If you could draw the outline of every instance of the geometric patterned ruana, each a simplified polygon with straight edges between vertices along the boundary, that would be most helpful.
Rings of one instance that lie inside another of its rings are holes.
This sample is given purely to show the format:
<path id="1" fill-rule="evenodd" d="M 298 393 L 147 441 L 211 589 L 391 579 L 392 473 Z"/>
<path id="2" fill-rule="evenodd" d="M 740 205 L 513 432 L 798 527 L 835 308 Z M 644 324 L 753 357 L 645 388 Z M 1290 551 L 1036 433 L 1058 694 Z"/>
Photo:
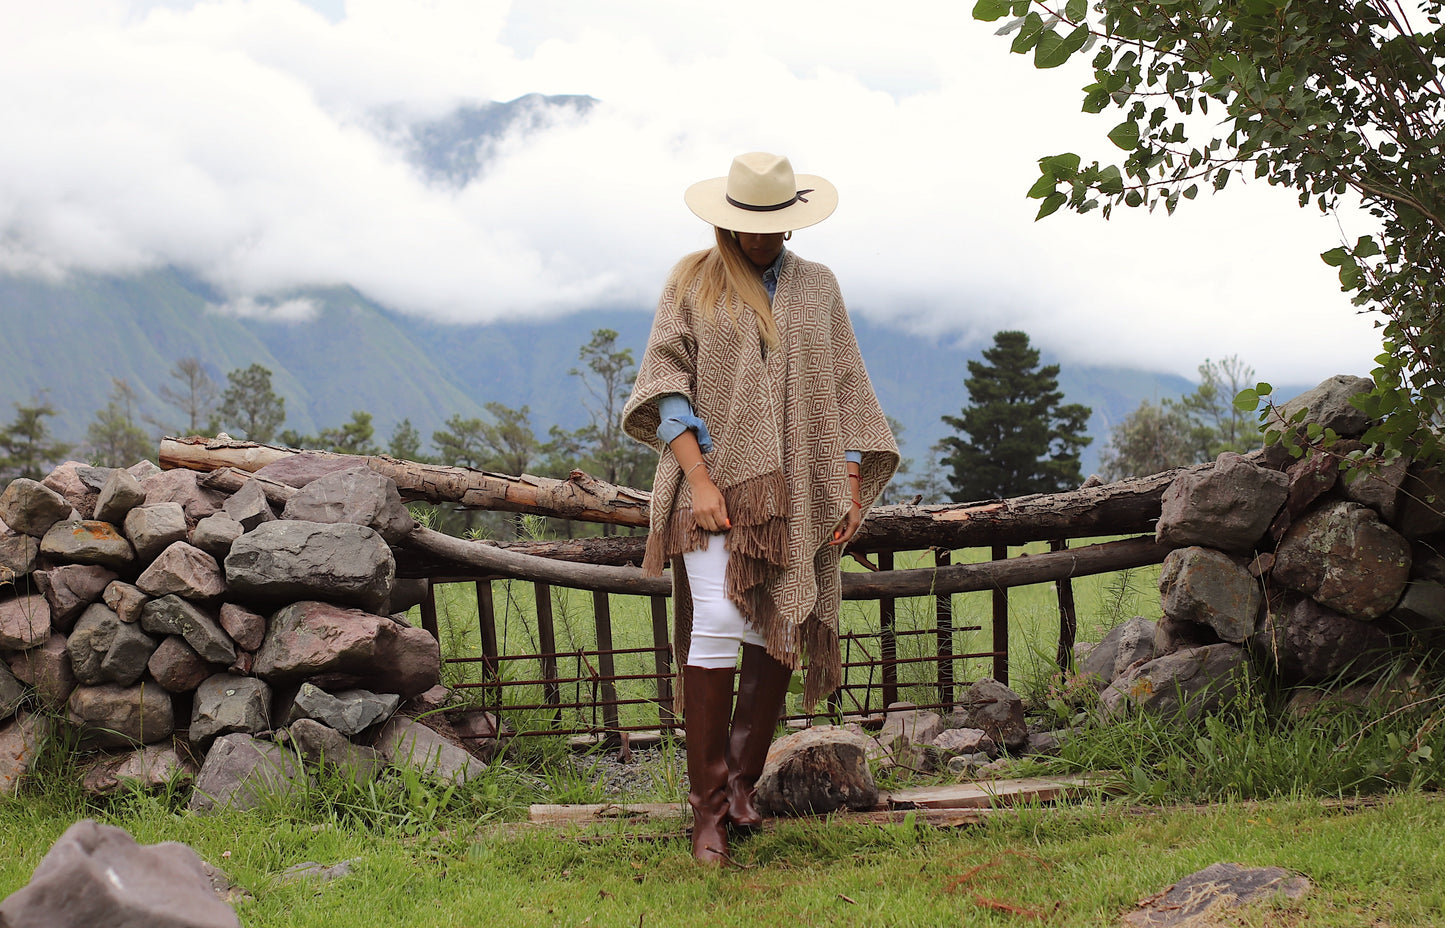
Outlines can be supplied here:
<path id="1" fill-rule="evenodd" d="M 898 449 L 874 394 L 834 274 L 824 265 L 800 259 L 789 250 L 779 274 L 772 308 L 781 343 L 764 355 L 755 316 L 749 309 L 735 319 L 721 306 L 709 324 L 692 303 L 696 285 L 671 282 L 664 289 L 623 422 L 628 434 L 660 452 L 651 505 L 651 530 L 644 569 L 659 574 L 666 560 L 705 542 L 692 519 L 689 488 L 671 451 L 656 438 L 658 397 L 671 392 L 686 395 L 712 435 L 715 450 L 704 457 L 709 474 L 724 496 L 730 518 L 728 591 L 775 657 L 796 668 L 807 650 L 806 702 L 811 703 L 840 683 L 837 635 L 841 583 L 838 574 L 841 550 L 826 543 L 851 504 L 844 455 L 848 449 L 861 451 L 862 501 L 866 510 L 887 484 L 898 464 Z M 690 603 L 675 602 L 680 649 L 690 631 Z"/>

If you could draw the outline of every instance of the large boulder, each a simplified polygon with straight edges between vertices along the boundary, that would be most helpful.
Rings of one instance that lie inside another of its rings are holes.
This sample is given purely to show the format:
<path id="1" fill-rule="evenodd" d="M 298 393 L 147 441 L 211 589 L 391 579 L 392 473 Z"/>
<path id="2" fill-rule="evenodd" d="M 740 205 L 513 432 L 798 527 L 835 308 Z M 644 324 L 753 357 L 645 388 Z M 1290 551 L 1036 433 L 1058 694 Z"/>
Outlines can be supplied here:
<path id="1" fill-rule="evenodd" d="M 1373 390 L 1374 384 L 1370 378 L 1341 374 L 1332 376 L 1313 388 L 1284 403 L 1272 423 L 1273 428 L 1287 428 L 1292 415 L 1302 408 L 1307 408 L 1309 413 L 1306 421 L 1319 424 L 1322 428 L 1331 429 L 1341 437 L 1356 438 L 1364 434 L 1372 423 L 1369 417 L 1350 402 L 1353 397 Z"/>
<path id="2" fill-rule="evenodd" d="M 432 729 L 411 718 L 395 715 L 381 730 L 377 737 L 376 748 L 383 758 L 393 767 L 408 767 L 437 780 L 456 783 L 464 783 L 482 774 L 486 769 L 485 763 Z"/>
<path id="3" fill-rule="evenodd" d="M 135 561 L 134 549 L 129 542 L 111 523 L 79 520 L 58 522 L 47 531 L 41 542 L 41 553 L 58 562 L 98 565 L 123 572 Z"/>
<path id="4" fill-rule="evenodd" d="M 1192 719 L 1213 711 L 1233 700 L 1254 673 L 1245 652 L 1241 647 L 1226 642 L 1177 652 L 1156 659 L 1131 670 L 1112 683 L 1101 695 L 1101 710 L 1106 718 L 1118 718 L 1132 711 L 1150 712 L 1167 718 L 1180 714 Z"/>
<path id="5" fill-rule="evenodd" d="M 1021 696 L 995 679 L 984 677 L 972 684 L 960 701 L 960 707 L 950 727 L 982 729 L 998 744 L 1006 746 L 1009 751 L 1017 752 L 1027 744 L 1028 733 Z"/>
<path id="6" fill-rule="evenodd" d="M 214 674 L 212 666 L 202 659 L 184 639 L 177 635 L 167 635 L 148 660 L 147 669 L 154 680 L 169 692 L 180 693 L 193 691 L 203 682 Z"/>
<path id="7" fill-rule="evenodd" d="M 85 768 L 81 783 L 83 789 L 91 795 L 106 796 L 128 789 L 159 790 L 174 786 L 190 784 L 198 769 L 171 744 L 146 745 L 138 750 L 103 757 Z"/>
<path id="8" fill-rule="evenodd" d="M 191 543 L 219 560 L 224 560 L 235 540 L 245 533 L 244 527 L 224 512 L 218 512 L 197 522 L 190 535 Z"/>
<path id="9" fill-rule="evenodd" d="M 1147 618 L 1136 616 L 1109 630 L 1099 642 L 1077 661 L 1077 669 L 1081 675 L 1091 678 L 1098 689 L 1102 689 L 1135 662 L 1153 660 L 1156 624 Z"/>
<path id="10" fill-rule="evenodd" d="M 401 499 L 395 482 L 363 466 L 329 473 L 310 482 L 287 502 L 282 518 L 323 523 L 352 523 L 373 528 L 390 544 L 397 544 L 409 535 L 415 523 Z"/>
<path id="11" fill-rule="evenodd" d="M 30 574 L 35 570 L 40 551 L 39 540 L 29 535 L 0 530 L 0 583 L 6 582 L 13 583 Z"/>
<path id="12" fill-rule="evenodd" d="M 53 711 L 63 709 L 70 695 L 77 685 L 67 647 L 67 638 L 59 633 L 52 633 L 40 646 L 10 654 L 8 660 L 11 672 L 19 679 L 33 688 L 42 706 Z"/>
<path id="13" fill-rule="evenodd" d="M 147 602 L 142 609 L 141 626 L 147 631 L 157 634 L 180 635 L 205 660 L 213 664 L 230 665 L 237 657 L 235 645 L 220 625 L 217 614 L 209 609 L 197 605 L 177 595 L 172 594 Z"/>
<path id="14" fill-rule="evenodd" d="M 282 520 L 264 523 L 235 541 L 225 559 L 225 573 L 231 590 L 237 597 L 264 602 L 291 602 L 310 599 L 324 599 L 370 609 L 380 608 L 387 600 L 395 573 L 395 562 L 389 547 L 379 534 L 365 526 Z"/>
<path id="15" fill-rule="evenodd" d="M 111 470 L 99 491 L 95 511 L 95 519 L 116 524 L 123 524 L 130 511 L 144 504 L 146 497 L 145 491 L 136 477 L 125 469 L 116 468 Z"/>
<path id="16" fill-rule="evenodd" d="M 68 639 L 67 647 L 77 680 L 84 685 L 114 683 L 124 687 L 136 683 L 145 672 L 147 664 L 160 643 L 134 624 L 122 622 L 117 614 L 102 603 L 96 603 L 88 607 L 77 622 Z"/>
<path id="17" fill-rule="evenodd" d="M 146 507 L 168 502 L 180 503 L 185 513 L 188 524 L 192 525 L 217 511 L 225 500 L 224 494 L 201 486 L 196 472 L 182 467 L 158 473 L 141 481 L 146 493 Z"/>
<path id="18" fill-rule="evenodd" d="M 135 585 L 148 595 L 161 597 L 173 594 L 192 600 L 204 600 L 216 598 L 226 591 L 226 582 L 219 565 L 211 555 L 179 539 L 168 546 L 136 580 Z"/>
<path id="19" fill-rule="evenodd" d="M 1315 599 L 1324 606 L 1349 617 L 1365 620 L 1376 619 L 1391 609 L 1399 599 L 1409 578 L 1412 552 L 1404 538 L 1382 522 L 1373 510 L 1355 503 L 1339 502 L 1317 509 L 1295 523 L 1280 542 L 1272 575 L 1277 583 Z"/>
<path id="20" fill-rule="evenodd" d="M 74 461 L 67 461 L 52 469 L 41 482 L 46 487 L 60 494 L 82 518 L 90 518 L 94 511 L 98 492 L 90 487 L 80 476 L 81 471 L 88 469 L 88 465 Z"/>
<path id="21" fill-rule="evenodd" d="M 0 720 L 6 719 L 13 715 L 26 698 L 26 690 L 24 686 L 13 674 L 6 665 L 0 665 Z"/>
<path id="22" fill-rule="evenodd" d="M 1162 609 L 1165 615 L 1177 621 L 1188 621 L 1211 627 L 1222 641 L 1241 644 L 1256 631 L 1263 599 L 1258 581 L 1232 557 L 1215 550 L 1194 546 L 1173 551 L 1165 559 L 1159 581 Z"/>
<path id="23" fill-rule="evenodd" d="M 38 482 L 27 478 L 17 478 L 10 483 L 0 495 L 0 521 L 16 532 L 41 538 L 57 521 L 67 518 L 72 508 L 69 502 L 60 494 Z"/>
<path id="24" fill-rule="evenodd" d="M 121 620 L 130 623 L 138 623 L 142 617 L 144 606 L 150 599 L 145 593 L 133 585 L 122 581 L 117 580 L 107 585 L 102 595 L 103 602 L 117 613 Z"/>
<path id="25" fill-rule="evenodd" d="M 1401 493 L 1411 459 L 1402 456 L 1390 461 L 1368 454 L 1362 443 L 1341 441 L 1330 450 L 1339 456 L 1357 452 L 1361 455 L 1353 474 L 1347 473 L 1340 483 L 1340 492 L 1346 500 L 1368 506 L 1376 511 L 1385 522 L 1393 524 L 1400 514 Z"/>
<path id="26" fill-rule="evenodd" d="M 260 483 L 254 480 L 248 480 L 222 504 L 224 513 L 242 526 L 245 531 L 250 531 L 263 522 L 273 521 L 276 517 Z"/>
<path id="27" fill-rule="evenodd" d="M 17 791 L 21 782 L 33 768 L 37 756 L 49 739 L 52 729 L 51 717 L 44 713 L 21 713 L 9 722 L 0 722 L 0 797 L 13 796 Z"/>
<path id="28" fill-rule="evenodd" d="M 271 690 L 266 683 L 256 678 L 218 674 L 208 678 L 197 687 L 189 733 L 191 742 L 204 750 L 218 735 L 237 733 L 259 734 L 271 729 L 270 714 Z"/>
<path id="29" fill-rule="evenodd" d="M 321 676 L 342 685 L 395 693 L 405 698 L 420 694 L 440 682 L 440 653 L 438 643 L 429 633 L 386 617 L 315 601 L 303 601 L 284 608 L 271 617 L 264 642 L 256 655 L 254 674 L 274 682 L 293 682 Z"/>
<path id="30" fill-rule="evenodd" d="M 331 694 L 308 682 L 301 684 L 286 719 L 288 725 L 304 718 L 314 720 L 346 736 L 354 736 L 375 724 L 390 717 L 400 705 L 400 697 L 394 694 L 378 694 L 359 689 L 345 690 Z"/>
<path id="31" fill-rule="evenodd" d="M 1429 466 L 1416 462 L 1409 466 L 1403 487 L 1401 508 L 1398 523 L 1399 529 L 1404 536 L 1413 540 L 1445 531 L 1445 466 Z"/>
<path id="32" fill-rule="evenodd" d="M 1252 648 L 1274 667 L 1280 675 L 1290 682 L 1322 682 L 1330 680 L 1347 671 L 1352 676 L 1364 676 L 1372 673 L 1389 661 L 1390 643 L 1388 635 L 1377 625 L 1343 616 L 1306 597 L 1289 597 L 1279 607 L 1271 609 L 1261 629 L 1252 641 Z"/>
<path id="33" fill-rule="evenodd" d="M 1220 455 L 1212 469 L 1182 472 L 1166 489 L 1161 500 L 1161 513 L 1156 530 L 1158 540 L 1176 547 L 1199 545 L 1243 553 L 1249 552 L 1265 533 L 1288 496 L 1289 480 L 1285 474 L 1258 466 L 1241 455 L 1228 452 Z"/>
<path id="34" fill-rule="evenodd" d="M 36 579 L 49 604 L 51 624 L 59 630 L 67 631 L 86 607 L 100 598 L 108 585 L 117 579 L 117 574 L 107 568 L 93 565 L 65 565 L 36 573 Z"/>
<path id="35" fill-rule="evenodd" d="M 376 749 L 351 743 L 345 735 L 313 719 L 303 718 L 294 722 L 288 730 L 289 738 L 308 765 L 326 770 L 349 780 L 359 786 L 375 780 L 386 766 L 386 761 Z"/>
<path id="36" fill-rule="evenodd" d="M 77 687 L 72 693 L 67 704 L 67 720 L 81 731 L 83 744 L 98 747 L 131 747 L 163 741 L 175 733 L 174 709 L 170 695 L 159 686 L 142 684 L 126 687 L 110 684 Z"/>
<path id="37" fill-rule="evenodd" d="M 189 805 L 193 811 L 206 812 L 222 809 L 249 810 L 264 804 L 270 797 L 288 795 L 301 790 L 309 779 L 293 751 L 272 742 L 260 740 L 242 732 L 218 737 L 207 754 L 195 782 Z"/>
<path id="38" fill-rule="evenodd" d="M 758 782 L 755 800 L 761 810 L 774 814 L 825 814 L 845 809 L 856 811 L 870 810 L 878 803 L 878 790 L 866 760 L 870 739 L 841 728 L 818 726 L 785 736 L 771 744 L 763 772 Z"/>
<path id="39" fill-rule="evenodd" d="M 924 749 L 929 744 L 944 730 L 943 720 L 937 713 L 918 709 L 911 703 L 902 702 L 891 704 L 887 709 L 883 726 L 874 738 L 892 761 L 916 769 L 922 769 L 928 762 L 928 756 Z"/>
<path id="40" fill-rule="evenodd" d="M 141 563 L 148 563 L 173 543 L 187 538 L 188 527 L 184 508 L 178 502 L 165 502 L 131 509 L 125 517 L 123 523 L 126 536 L 131 542 Z"/>
<path id="41" fill-rule="evenodd" d="M 212 892 L 210 880 L 198 855 L 186 845 L 174 842 L 141 846 L 122 829 L 85 819 L 72 825 L 41 860 L 29 884 L 0 903 L 0 924 L 10 928 L 133 928 L 241 928 L 234 910 Z"/>
<path id="42" fill-rule="evenodd" d="M 263 616 L 236 603 L 223 603 L 220 608 L 219 620 L 222 627 L 241 649 L 254 652 L 263 643 L 266 627 L 266 620 Z"/>
<path id="43" fill-rule="evenodd" d="M 36 646 L 48 638 L 52 629 L 50 607 L 43 595 L 38 593 L 0 600 L 0 650 L 25 650 Z"/>

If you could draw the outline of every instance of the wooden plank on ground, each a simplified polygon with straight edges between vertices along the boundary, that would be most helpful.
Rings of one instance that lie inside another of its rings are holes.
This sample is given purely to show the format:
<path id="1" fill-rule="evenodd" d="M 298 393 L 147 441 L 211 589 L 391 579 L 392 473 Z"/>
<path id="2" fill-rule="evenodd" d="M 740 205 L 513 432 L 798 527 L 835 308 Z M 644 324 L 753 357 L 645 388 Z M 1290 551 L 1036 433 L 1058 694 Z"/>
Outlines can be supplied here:
<path id="1" fill-rule="evenodd" d="M 907 789 L 880 795 L 879 809 L 984 809 L 1027 801 L 1047 802 L 1087 796 L 1107 786 L 1108 780 L 1097 775 L 1082 775 L 1073 777 L 982 780 L 974 782 Z"/>
<path id="2" fill-rule="evenodd" d="M 534 804 L 529 807 L 529 821 L 540 824 L 582 824 L 606 822 L 651 820 L 679 818 L 687 814 L 686 803 L 604 803 L 563 805 L 549 804 Z"/>

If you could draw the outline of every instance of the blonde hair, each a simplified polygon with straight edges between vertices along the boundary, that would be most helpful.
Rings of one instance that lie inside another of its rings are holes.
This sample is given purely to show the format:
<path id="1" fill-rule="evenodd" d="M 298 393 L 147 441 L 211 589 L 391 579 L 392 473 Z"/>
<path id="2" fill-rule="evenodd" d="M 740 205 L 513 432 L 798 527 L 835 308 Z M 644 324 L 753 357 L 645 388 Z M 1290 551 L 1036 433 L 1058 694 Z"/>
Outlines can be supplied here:
<path id="1" fill-rule="evenodd" d="M 755 315 L 763 344 L 770 349 L 779 344 L 779 334 L 771 311 L 771 302 L 760 272 L 744 253 L 733 232 L 715 226 L 716 247 L 686 255 L 671 272 L 671 281 L 683 291 L 695 285 L 695 303 L 707 322 L 716 322 L 716 305 L 722 300 L 735 324 L 740 323 L 743 307 L 750 308 Z"/>

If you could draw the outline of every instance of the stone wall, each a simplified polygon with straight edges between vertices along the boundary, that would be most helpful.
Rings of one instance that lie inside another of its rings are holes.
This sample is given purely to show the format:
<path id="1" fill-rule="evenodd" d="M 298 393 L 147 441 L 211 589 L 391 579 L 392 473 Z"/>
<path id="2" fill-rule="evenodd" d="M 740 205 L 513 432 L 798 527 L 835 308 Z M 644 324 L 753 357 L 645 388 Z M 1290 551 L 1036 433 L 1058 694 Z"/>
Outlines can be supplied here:
<path id="1" fill-rule="evenodd" d="M 466 778 L 485 768 L 482 762 L 407 716 L 436 706 L 441 659 L 437 640 L 399 615 L 425 596 L 426 582 L 397 580 L 392 548 L 414 525 L 392 482 L 361 467 L 293 480 L 300 489 L 278 513 L 253 481 L 229 497 L 205 487 L 191 470 L 162 471 L 147 462 L 127 469 L 102 469 L 68 461 L 39 482 L 17 478 L 0 494 L 0 793 L 13 792 L 47 742 L 72 744 L 85 755 L 85 788 L 103 794 L 129 779 L 150 784 L 194 776 L 193 808 L 254 803 L 262 785 L 296 785 L 324 761 L 355 777 L 369 777 L 398 755 L 450 777 Z"/>
<path id="2" fill-rule="evenodd" d="M 1079 670 L 1097 679 L 1107 716 L 1138 707 L 1197 715 L 1221 704 L 1252 676 L 1268 674 L 1285 687 L 1296 687 L 1298 705 L 1319 699 L 1322 684 L 1353 681 L 1349 698 L 1407 698 L 1420 683 L 1407 658 L 1441 652 L 1445 639 L 1445 471 L 1409 461 L 1372 458 L 1358 439 L 1371 424 L 1347 400 L 1372 385 L 1367 379 L 1338 376 L 1290 403 L 1284 414 L 1306 405 L 1313 420 L 1342 438 L 1308 447 L 1298 460 L 1278 446 L 1248 457 L 1225 453 L 1211 471 L 1182 475 L 1165 491 L 1157 539 L 1175 548 L 1164 562 L 1160 580 L 1162 621 L 1135 618 L 1110 632 L 1097 646 L 1080 649 Z M 1340 463 L 1348 456 L 1365 464 L 1351 480 L 1342 476 Z"/>

